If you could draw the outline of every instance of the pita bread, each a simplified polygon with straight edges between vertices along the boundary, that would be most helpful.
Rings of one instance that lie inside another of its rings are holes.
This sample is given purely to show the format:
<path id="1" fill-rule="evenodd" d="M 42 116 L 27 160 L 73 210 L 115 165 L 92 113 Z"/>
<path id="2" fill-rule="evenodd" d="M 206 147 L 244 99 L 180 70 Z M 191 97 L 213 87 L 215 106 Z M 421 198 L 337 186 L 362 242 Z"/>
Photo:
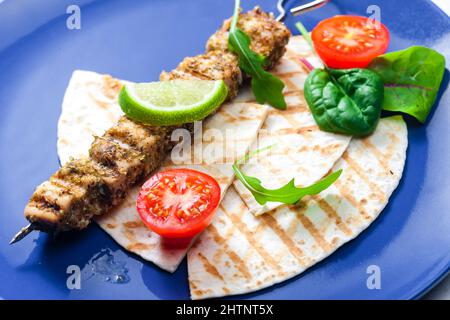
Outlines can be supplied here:
<path id="1" fill-rule="evenodd" d="M 240 102 L 224 104 L 215 114 L 204 121 L 202 128 L 197 130 L 195 137 L 203 139 L 202 150 L 195 147 L 189 152 L 181 152 L 196 141 L 185 140 L 174 149 L 163 164 L 161 170 L 178 166 L 202 171 L 212 176 L 218 181 L 223 196 L 233 180 L 234 174 L 231 165 L 236 159 L 244 156 L 252 142 L 256 139 L 257 133 L 267 115 L 268 107 L 254 103 Z M 72 157 L 86 156 L 93 140 L 93 135 L 101 135 L 119 119 L 123 114 L 117 102 L 118 93 L 123 82 L 109 76 L 87 71 L 75 71 L 66 92 L 58 127 L 58 153 L 62 165 Z M 166 244 L 159 236 L 148 229 L 142 222 L 135 208 L 136 201 L 140 185 L 131 190 L 123 203 L 108 214 L 98 219 L 97 223 L 123 247 L 166 270 L 172 272 L 178 267 L 191 243 L 185 243 L 175 248 Z"/>
<path id="2" fill-rule="evenodd" d="M 373 135 L 363 139 L 353 139 L 348 148 L 331 170 L 344 169 L 338 181 L 318 196 L 306 198 L 297 206 L 281 206 L 269 213 L 259 216 L 254 216 L 234 188 L 230 188 L 222 202 L 212 224 L 202 233 L 188 253 L 189 284 L 192 298 L 199 299 L 247 293 L 271 286 L 299 274 L 331 254 L 339 247 L 357 236 L 375 220 L 388 202 L 389 198 L 401 179 L 406 155 L 407 143 L 407 130 L 406 125 L 400 116 L 382 119 Z"/>
<path id="3" fill-rule="evenodd" d="M 61 164 L 68 162 L 71 157 L 76 159 L 87 155 L 88 151 L 93 140 L 93 135 L 100 135 L 116 123 L 123 114 L 117 102 L 117 97 L 123 82 L 106 75 L 101 75 L 94 72 L 79 70 L 75 70 L 73 73 L 63 99 L 61 114 L 58 123 L 57 153 Z"/>
<path id="4" fill-rule="evenodd" d="M 326 132 L 319 130 L 303 96 L 303 86 L 308 73 L 300 62 L 299 57 L 304 57 L 319 67 L 320 63 L 311 51 L 306 41 L 300 35 L 291 38 L 287 48 L 287 52 L 274 71 L 286 84 L 285 96 L 288 107 L 285 111 L 271 109 L 255 143 L 251 149 L 256 149 L 271 146 L 275 146 L 267 153 L 253 158 L 240 168 L 248 175 L 257 177 L 261 180 L 264 187 L 271 189 L 275 189 L 287 184 L 293 177 L 297 186 L 306 186 L 318 181 L 328 172 L 346 149 L 351 139 L 349 136 Z M 234 186 L 252 213 L 258 215 L 276 208 L 282 204 L 270 202 L 262 206 L 258 204 L 248 189 L 239 181 L 235 181 Z M 241 97 L 252 97 L 247 93 L 243 93 Z"/>

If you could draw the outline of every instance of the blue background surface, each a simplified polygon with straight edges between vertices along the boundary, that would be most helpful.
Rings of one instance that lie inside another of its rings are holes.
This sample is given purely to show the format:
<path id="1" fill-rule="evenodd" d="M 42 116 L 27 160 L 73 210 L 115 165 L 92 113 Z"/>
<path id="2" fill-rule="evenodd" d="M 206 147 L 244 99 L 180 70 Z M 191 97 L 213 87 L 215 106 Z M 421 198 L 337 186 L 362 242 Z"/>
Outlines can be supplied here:
<path id="1" fill-rule="evenodd" d="M 155 81 L 162 69 L 171 70 L 183 57 L 201 53 L 208 38 L 232 12 L 233 2 L 212 0 L 92 1 L 59 0 L 37 1 L 17 1 L 7 0 L 0 5 L 0 297 L 7 299 L 68 299 L 188 299 L 186 262 L 172 275 L 123 250 L 94 224 L 83 232 L 63 234 L 55 242 L 49 235 L 36 233 L 14 246 L 8 246 L 9 239 L 26 223 L 21 212 L 36 185 L 47 179 L 58 167 L 56 151 L 56 129 L 63 95 L 73 69 L 87 69 L 134 81 Z M 449 178 L 450 164 L 450 95 L 448 90 L 449 74 L 447 70 L 437 105 L 425 126 L 408 118 L 409 144 L 407 161 L 402 181 L 382 215 L 355 240 L 345 245 L 329 258 L 297 277 L 278 285 L 239 298 L 310 299 L 401 299 L 418 297 L 449 271 L 450 262 L 450 183 Z M 290 28 L 299 18 L 310 30 L 322 19 L 338 14 L 366 14 L 367 6 L 375 4 L 381 8 L 381 20 L 391 31 L 391 51 L 422 43 L 437 49 L 450 60 L 450 23 L 448 17 L 430 2 L 421 0 L 383 1 L 333 1 L 320 9 L 286 19 Z M 116 259 L 126 263 L 131 281 L 125 284 L 112 284 L 96 278 L 83 279 L 81 290 L 68 290 L 66 284 L 66 267 L 73 264 L 83 268 L 94 255 L 106 248 L 110 249 Z M 373 264 L 380 266 L 382 273 L 382 290 L 368 290 L 366 286 L 366 268 Z M 81 30 L 67 30 L 66 25 L 66 7 L 78 3 L 81 7 Z M 276 12 L 275 1 L 242 1 L 246 10 L 259 3 L 264 9 Z M 289 8 L 300 1 L 288 1 Z"/>

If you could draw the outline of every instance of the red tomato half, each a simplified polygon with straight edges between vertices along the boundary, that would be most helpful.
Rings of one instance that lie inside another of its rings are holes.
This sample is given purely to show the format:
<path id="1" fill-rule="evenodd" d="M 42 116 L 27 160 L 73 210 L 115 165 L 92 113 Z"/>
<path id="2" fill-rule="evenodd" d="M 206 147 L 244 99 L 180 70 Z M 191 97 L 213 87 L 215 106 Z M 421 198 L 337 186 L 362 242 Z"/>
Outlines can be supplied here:
<path id="1" fill-rule="evenodd" d="M 315 50 L 327 67 L 334 68 L 364 68 L 376 57 L 382 54 L 386 51 L 389 44 L 389 31 L 382 23 L 366 17 L 346 15 L 337 16 L 321 21 L 313 30 L 311 35 Z"/>
<path id="2" fill-rule="evenodd" d="M 166 171 L 160 172 L 151 177 L 142 187 L 139 194 L 136 205 L 138 213 L 143 221 L 149 228 L 163 237 L 170 238 L 190 238 L 202 231 L 209 225 L 219 204 L 221 191 L 219 186 L 215 179 L 208 175 L 198 171 L 187 169 L 172 169 Z"/>

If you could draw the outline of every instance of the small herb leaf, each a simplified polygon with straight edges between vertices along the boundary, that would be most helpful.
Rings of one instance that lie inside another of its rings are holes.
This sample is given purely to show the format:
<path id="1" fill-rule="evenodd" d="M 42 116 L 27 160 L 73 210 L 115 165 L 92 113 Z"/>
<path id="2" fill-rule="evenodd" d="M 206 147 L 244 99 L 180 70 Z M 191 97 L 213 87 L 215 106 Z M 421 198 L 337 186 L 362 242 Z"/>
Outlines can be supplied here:
<path id="1" fill-rule="evenodd" d="M 229 50 L 237 54 L 239 59 L 239 67 L 247 74 L 252 77 L 251 83 L 253 92 L 258 103 L 266 103 L 278 109 L 285 110 L 286 108 L 286 103 L 282 91 L 284 87 L 284 83 L 278 78 L 272 74 L 264 70 L 264 66 L 266 62 L 265 58 L 250 49 L 251 38 L 247 34 L 237 27 L 237 23 L 239 14 L 239 7 L 240 1 L 238 0 L 236 2 L 234 14 L 229 33 L 228 44 Z"/>
<path id="2" fill-rule="evenodd" d="M 314 48 L 311 37 L 310 33 L 307 30 L 304 26 L 299 20 L 295 25 L 296 27 L 299 31 L 303 37 L 308 43 L 312 51 L 314 52 Z"/>
<path id="3" fill-rule="evenodd" d="M 314 195 L 319 193 L 326 189 L 336 181 L 342 173 L 342 169 L 335 172 L 327 176 L 321 180 L 309 186 L 302 188 L 295 187 L 295 179 L 293 179 L 283 186 L 277 189 L 268 189 L 262 186 L 261 182 L 258 178 L 246 175 L 240 170 L 238 166 L 243 160 L 239 160 L 234 163 L 232 167 L 237 177 L 247 189 L 251 192 L 255 199 L 261 206 L 269 202 L 278 202 L 286 204 L 294 204 L 301 200 L 305 195 Z M 245 159 L 251 158 L 250 156 L 246 156 Z M 254 154 L 259 152 L 262 150 L 257 150 Z"/>

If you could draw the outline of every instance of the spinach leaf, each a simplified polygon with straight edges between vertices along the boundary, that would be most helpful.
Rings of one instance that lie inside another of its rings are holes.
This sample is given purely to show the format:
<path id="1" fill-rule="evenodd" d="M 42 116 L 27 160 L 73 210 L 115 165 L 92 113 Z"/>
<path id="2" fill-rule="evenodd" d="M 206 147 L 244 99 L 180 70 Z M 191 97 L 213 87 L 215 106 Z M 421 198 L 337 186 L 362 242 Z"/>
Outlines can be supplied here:
<path id="1" fill-rule="evenodd" d="M 383 84 L 379 76 L 374 72 L 364 69 L 315 69 L 307 77 L 304 88 L 305 97 L 315 120 L 321 130 L 337 133 L 359 136 L 364 136 L 372 133 L 375 129 L 380 117 L 382 100 L 383 100 Z"/>
<path id="2" fill-rule="evenodd" d="M 247 34 L 237 27 L 237 23 L 239 14 L 240 1 L 236 0 L 235 5 L 235 9 L 229 33 L 228 44 L 229 50 L 237 54 L 239 58 L 239 67 L 247 74 L 251 77 L 251 86 L 257 102 L 262 104 L 266 103 L 278 109 L 285 110 L 286 108 L 286 103 L 282 91 L 284 87 L 284 83 L 278 78 L 272 74 L 264 70 L 264 66 L 266 62 L 264 57 L 256 53 L 250 49 L 251 40 Z"/>
<path id="3" fill-rule="evenodd" d="M 257 202 L 262 206 L 268 202 L 280 202 L 286 204 L 294 204 L 301 200 L 305 195 L 314 195 L 319 193 L 326 189 L 336 181 L 342 173 L 342 169 L 335 172 L 327 176 L 321 180 L 307 187 L 299 188 L 295 186 L 295 178 L 285 185 L 277 189 L 268 189 L 263 187 L 260 180 L 258 178 L 245 175 L 239 168 L 238 166 L 251 157 L 256 154 L 271 147 L 272 146 L 261 149 L 259 149 L 254 152 L 235 162 L 232 167 L 237 177 L 252 194 Z"/>
<path id="4" fill-rule="evenodd" d="M 383 81 L 385 89 L 384 96 L 383 109 L 391 111 L 399 111 L 413 116 L 421 122 L 425 122 L 430 111 L 435 101 L 443 76 L 445 68 L 445 58 L 437 52 L 429 48 L 421 46 L 414 46 L 404 50 L 388 53 L 380 56 L 374 59 L 368 68 L 378 73 Z"/>

